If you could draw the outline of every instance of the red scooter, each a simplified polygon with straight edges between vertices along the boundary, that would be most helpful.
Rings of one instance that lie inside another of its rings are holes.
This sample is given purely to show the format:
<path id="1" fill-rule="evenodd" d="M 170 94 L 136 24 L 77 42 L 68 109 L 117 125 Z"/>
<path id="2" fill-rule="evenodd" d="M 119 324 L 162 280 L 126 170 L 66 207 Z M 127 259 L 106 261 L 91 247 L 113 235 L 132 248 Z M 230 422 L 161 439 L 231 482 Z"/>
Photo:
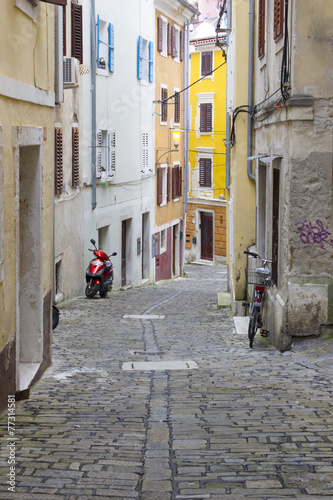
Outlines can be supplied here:
<path id="1" fill-rule="evenodd" d="M 85 293 L 88 298 L 92 298 L 99 292 L 100 296 L 103 298 L 107 296 L 108 291 L 111 291 L 113 282 L 113 272 L 114 268 L 113 263 L 110 259 L 111 256 L 117 256 L 116 251 L 109 256 L 101 250 L 97 250 L 95 239 L 90 239 L 95 248 L 89 250 L 93 252 L 95 257 L 91 261 L 86 271 L 86 279 L 87 285 L 85 291 Z"/>

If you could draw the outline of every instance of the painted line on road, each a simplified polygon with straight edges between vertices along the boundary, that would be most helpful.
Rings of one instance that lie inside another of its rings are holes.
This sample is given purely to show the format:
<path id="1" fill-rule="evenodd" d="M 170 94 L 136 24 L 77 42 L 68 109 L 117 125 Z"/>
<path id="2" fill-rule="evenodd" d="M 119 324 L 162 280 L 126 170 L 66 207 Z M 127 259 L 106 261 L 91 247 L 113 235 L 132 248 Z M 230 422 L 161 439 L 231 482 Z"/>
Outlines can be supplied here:
<path id="1" fill-rule="evenodd" d="M 141 315 L 124 315 L 123 318 L 126 319 L 142 319 L 146 320 L 159 319 L 163 319 L 166 317 L 163 315 L 155 315 L 143 314 Z"/>
<path id="2" fill-rule="evenodd" d="M 127 362 L 123 363 L 122 368 L 123 371 L 154 371 L 177 370 L 187 370 L 198 369 L 197 363 L 191 360 L 182 361 L 176 360 L 178 361 L 163 361 L 141 362 Z"/>

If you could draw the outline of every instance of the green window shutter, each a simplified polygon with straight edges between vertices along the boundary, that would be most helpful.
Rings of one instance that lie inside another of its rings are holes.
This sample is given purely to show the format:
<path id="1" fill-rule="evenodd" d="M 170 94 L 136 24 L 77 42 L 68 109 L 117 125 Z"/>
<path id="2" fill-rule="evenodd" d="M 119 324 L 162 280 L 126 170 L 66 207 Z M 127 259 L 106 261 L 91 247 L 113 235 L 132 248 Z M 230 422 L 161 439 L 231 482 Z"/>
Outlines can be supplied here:
<path id="1" fill-rule="evenodd" d="M 142 75 L 143 59 L 143 39 L 140 35 L 138 38 L 138 52 L 137 71 L 137 77 L 138 79 L 142 79 Z"/>

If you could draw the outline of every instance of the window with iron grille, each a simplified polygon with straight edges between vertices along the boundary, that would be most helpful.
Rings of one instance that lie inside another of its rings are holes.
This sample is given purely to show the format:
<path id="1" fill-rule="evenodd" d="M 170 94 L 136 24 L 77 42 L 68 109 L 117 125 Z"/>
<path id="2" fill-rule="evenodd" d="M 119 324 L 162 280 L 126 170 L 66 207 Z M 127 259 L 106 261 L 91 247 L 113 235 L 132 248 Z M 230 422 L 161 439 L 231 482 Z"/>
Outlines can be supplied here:
<path id="1" fill-rule="evenodd" d="M 274 0 L 274 39 L 276 42 L 282 38 L 283 34 L 283 30 L 284 10 L 284 0 Z"/>
<path id="2" fill-rule="evenodd" d="M 174 105 L 174 122 L 178 124 L 180 123 L 180 93 L 175 88 Z"/>
<path id="3" fill-rule="evenodd" d="M 63 191 L 63 143 L 62 128 L 55 128 L 55 186 L 55 195 L 60 196 Z"/>
<path id="4" fill-rule="evenodd" d="M 213 52 L 211 51 L 206 51 L 201 53 L 201 76 L 205 76 L 211 73 L 213 68 L 212 66 L 213 60 Z"/>
<path id="5" fill-rule="evenodd" d="M 79 187 L 79 129 L 73 127 L 72 130 L 72 187 L 75 188 Z"/>
<path id="6" fill-rule="evenodd" d="M 83 62 L 83 53 L 82 34 L 83 36 L 82 27 L 82 5 L 72 3 L 71 8 L 72 38 L 71 43 L 72 41 L 72 48 L 71 52 L 73 57 L 79 60 L 80 64 L 84 63 Z"/>
<path id="7" fill-rule="evenodd" d="M 212 160 L 209 158 L 200 158 L 199 163 L 199 185 L 203 187 L 211 187 L 211 174 Z"/>
<path id="8" fill-rule="evenodd" d="M 212 132 L 213 128 L 212 127 L 212 103 L 203 103 L 201 104 L 200 105 L 200 132 Z"/>
<path id="9" fill-rule="evenodd" d="M 168 96 L 168 92 L 166 87 L 161 87 L 161 122 L 167 122 L 167 114 L 168 103 L 166 100 Z"/>
<path id="10" fill-rule="evenodd" d="M 259 0 L 258 17 L 258 57 L 261 59 L 265 54 L 265 0 Z"/>

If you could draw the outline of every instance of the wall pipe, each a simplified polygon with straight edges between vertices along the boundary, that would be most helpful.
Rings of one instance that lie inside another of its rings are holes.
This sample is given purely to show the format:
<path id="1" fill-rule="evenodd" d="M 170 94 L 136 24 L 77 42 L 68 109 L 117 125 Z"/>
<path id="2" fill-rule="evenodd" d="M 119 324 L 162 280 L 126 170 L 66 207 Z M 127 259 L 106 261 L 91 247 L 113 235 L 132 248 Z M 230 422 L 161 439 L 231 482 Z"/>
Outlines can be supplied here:
<path id="1" fill-rule="evenodd" d="M 249 112 L 248 117 L 247 140 L 247 157 L 250 157 L 252 154 L 252 139 L 253 119 L 252 115 L 253 109 L 253 82 L 254 60 L 254 0 L 250 0 L 249 9 L 249 49 L 248 72 L 248 100 Z M 252 160 L 247 160 L 247 172 L 248 176 L 251 180 L 255 181 L 255 177 L 252 173 Z"/>
<path id="2" fill-rule="evenodd" d="M 228 0 L 227 9 L 227 52 L 226 56 L 227 66 L 227 76 L 228 74 L 228 56 L 233 57 L 228 54 L 229 46 L 230 33 L 231 23 L 231 4 L 230 0 Z M 228 146 L 226 149 L 226 189 L 230 192 L 230 150 Z M 227 108 L 226 110 L 226 137 L 228 142 L 230 135 L 230 116 Z M 227 83 L 226 96 L 226 102 L 227 100 L 226 108 L 228 107 L 228 85 Z M 228 75 L 227 80 L 228 82 Z"/>
<path id="3" fill-rule="evenodd" d="M 96 208 L 97 204 L 96 197 L 96 143 L 97 140 L 96 135 L 96 33 L 95 6 L 95 0 L 91 0 L 91 83 L 92 125 L 92 136 L 91 141 L 92 145 L 91 149 L 92 153 L 92 211 Z"/>

